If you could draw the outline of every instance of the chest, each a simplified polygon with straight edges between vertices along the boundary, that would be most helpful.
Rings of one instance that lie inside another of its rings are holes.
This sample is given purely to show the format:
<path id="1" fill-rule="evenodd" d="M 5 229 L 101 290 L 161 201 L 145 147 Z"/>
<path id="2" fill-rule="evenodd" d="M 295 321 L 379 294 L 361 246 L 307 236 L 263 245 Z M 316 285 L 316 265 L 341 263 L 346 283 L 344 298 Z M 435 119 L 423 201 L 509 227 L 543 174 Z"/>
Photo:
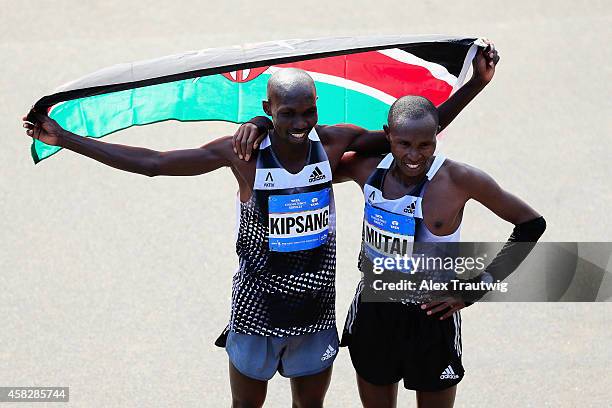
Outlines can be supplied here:
<path id="1" fill-rule="evenodd" d="M 465 193 L 456 187 L 447 177 L 441 174 L 437 177 L 429 183 L 422 199 L 422 206 L 423 220 L 428 229 L 436 235 L 447 235 L 453 233 L 461 223 L 464 208 L 466 200 Z"/>
<path id="2" fill-rule="evenodd" d="M 437 235 L 447 235 L 453 233 L 461 222 L 463 210 L 466 200 L 463 193 L 451 182 L 450 177 L 441 171 L 419 191 L 419 184 L 412 186 L 407 186 L 390 177 L 385 177 L 383 184 L 383 195 L 386 200 L 398 200 L 405 196 L 407 191 L 414 195 L 421 195 L 421 213 L 425 224 L 430 231 Z"/>

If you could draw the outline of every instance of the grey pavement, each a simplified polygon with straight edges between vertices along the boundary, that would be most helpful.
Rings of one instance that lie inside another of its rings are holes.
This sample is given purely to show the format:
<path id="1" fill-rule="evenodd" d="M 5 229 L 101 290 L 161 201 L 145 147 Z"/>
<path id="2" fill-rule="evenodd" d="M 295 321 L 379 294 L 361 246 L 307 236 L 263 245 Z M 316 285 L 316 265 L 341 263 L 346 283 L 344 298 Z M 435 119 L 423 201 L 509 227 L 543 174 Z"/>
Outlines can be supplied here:
<path id="1" fill-rule="evenodd" d="M 222 407 L 230 404 L 226 353 L 212 344 L 228 320 L 231 278 L 237 262 L 233 249 L 235 183 L 229 170 L 200 177 L 152 178 L 123 173 L 65 151 L 34 167 L 29 156 L 29 141 L 20 126 L 20 118 L 37 99 L 63 83 L 106 66 L 189 50 L 268 40 L 346 35 L 434 33 L 487 36 L 495 41 L 502 57 L 494 81 L 447 130 L 441 148 L 452 159 L 467 162 L 490 173 L 502 186 L 525 199 L 547 217 L 546 241 L 610 241 L 612 191 L 610 90 L 612 6 L 608 1 L 431 1 L 273 2 L 147 1 L 0 1 L 0 18 L 0 133 L 2 137 L 0 191 L 1 232 L 0 237 L 0 386 L 69 385 L 72 407 Z M 458 388 L 457 407 L 610 407 L 609 366 L 612 359 L 612 309 L 609 303 L 565 303 L 481 304 L 463 312 L 465 378 Z M 342 325 L 359 276 L 355 263 L 360 241 L 361 199 L 356 185 L 340 185 L 335 188 L 338 212 L 338 324 Z M 166 122 L 113 134 L 107 140 L 159 149 L 191 148 L 236 130 L 235 124 Z M 473 202 L 466 209 L 461 236 L 467 241 L 506 241 L 512 227 Z M 329 407 L 359 407 L 359 400 L 348 353 L 343 350 L 337 360 L 327 403 Z M 290 407 L 289 381 L 278 376 L 270 383 L 266 407 Z M 413 392 L 401 391 L 400 407 L 416 406 Z"/>

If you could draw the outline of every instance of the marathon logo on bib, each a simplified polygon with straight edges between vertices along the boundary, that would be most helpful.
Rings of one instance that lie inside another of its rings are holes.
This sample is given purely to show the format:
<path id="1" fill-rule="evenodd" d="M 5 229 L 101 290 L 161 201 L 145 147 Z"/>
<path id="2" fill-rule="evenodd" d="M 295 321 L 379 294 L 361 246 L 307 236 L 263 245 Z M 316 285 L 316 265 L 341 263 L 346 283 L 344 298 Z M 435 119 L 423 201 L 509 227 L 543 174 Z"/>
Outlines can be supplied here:
<path id="1" fill-rule="evenodd" d="M 320 191 L 288 195 L 273 195 L 269 197 L 269 250 L 279 252 L 289 252 L 312 249 L 324 244 L 327 240 L 329 229 L 329 216 L 330 188 L 326 188 Z"/>
<path id="2" fill-rule="evenodd" d="M 415 221 L 413 217 L 393 213 L 374 207 L 370 205 L 366 205 L 365 209 L 364 226 L 364 241 L 365 245 L 364 249 L 369 259 L 373 261 L 377 258 L 384 258 L 411 257 L 415 232 Z"/>

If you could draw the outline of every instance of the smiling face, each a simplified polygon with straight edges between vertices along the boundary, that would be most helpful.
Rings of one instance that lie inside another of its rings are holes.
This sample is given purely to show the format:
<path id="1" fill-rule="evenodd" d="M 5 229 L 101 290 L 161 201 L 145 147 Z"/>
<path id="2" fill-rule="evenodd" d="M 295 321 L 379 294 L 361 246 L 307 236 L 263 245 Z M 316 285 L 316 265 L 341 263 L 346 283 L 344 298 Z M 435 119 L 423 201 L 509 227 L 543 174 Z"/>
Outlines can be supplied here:
<path id="1" fill-rule="evenodd" d="M 430 115 L 420 119 L 407 119 L 401 124 L 385 128 L 391 147 L 391 151 L 398 169 L 402 175 L 411 178 L 419 177 L 425 174 L 436 149 L 437 122 Z"/>
<path id="2" fill-rule="evenodd" d="M 272 117 L 276 135 L 281 139 L 293 144 L 300 144 L 306 141 L 310 132 L 318 120 L 316 101 L 316 90 L 311 77 L 305 71 L 289 69 L 276 72 L 270 79 L 268 85 L 268 100 L 263 102 L 264 111 Z"/>
<path id="3" fill-rule="evenodd" d="M 269 100 L 269 115 L 272 116 L 275 130 L 280 139 L 286 140 L 291 143 L 301 143 L 305 142 L 310 131 L 316 124 L 318 120 L 316 101 L 316 95 L 313 89 L 300 89 L 281 95 L 272 95 Z"/>
<path id="4" fill-rule="evenodd" d="M 418 96 L 406 96 L 399 99 L 391 106 L 388 117 L 389 125 L 384 127 L 385 132 L 390 143 L 396 166 L 402 176 L 409 178 L 421 177 L 426 173 L 436 148 L 436 137 L 438 130 L 438 113 L 436 108 L 428 99 Z"/>

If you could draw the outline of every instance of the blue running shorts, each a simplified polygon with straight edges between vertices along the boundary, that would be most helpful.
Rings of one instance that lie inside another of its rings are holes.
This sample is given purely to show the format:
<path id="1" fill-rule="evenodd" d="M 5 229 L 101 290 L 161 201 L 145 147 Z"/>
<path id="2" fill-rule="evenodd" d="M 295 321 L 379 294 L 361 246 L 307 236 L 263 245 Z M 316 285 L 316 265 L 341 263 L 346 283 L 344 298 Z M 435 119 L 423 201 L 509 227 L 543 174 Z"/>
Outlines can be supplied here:
<path id="1" fill-rule="evenodd" d="M 333 328 L 310 334 L 282 337 L 277 337 L 242 334 L 230 331 L 227 337 L 226 348 L 230 361 L 239 372 L 251 378 L 264 381 L 270 380 L 277 371 L 283 376 L 289 378 L 313 375 L 323 371 L 332 365 L 337 354 L 339 341 L 336 329 Z"/>

